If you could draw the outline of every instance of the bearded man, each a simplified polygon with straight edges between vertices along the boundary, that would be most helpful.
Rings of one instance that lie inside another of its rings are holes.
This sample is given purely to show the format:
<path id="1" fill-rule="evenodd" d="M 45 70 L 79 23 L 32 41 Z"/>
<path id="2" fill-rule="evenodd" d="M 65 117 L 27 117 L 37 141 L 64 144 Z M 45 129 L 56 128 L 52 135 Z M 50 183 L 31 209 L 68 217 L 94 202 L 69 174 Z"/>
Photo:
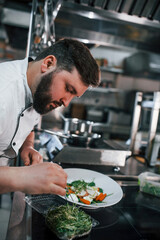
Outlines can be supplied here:
<path id="1" fill-rule="evenodd" d="M 99 85 L 100 79 L 100 74 L 98 66 L 87 47 L 79 41 L 68 39 L 63 39 L 58 41 L 53 45 L 45 50 L 37 56 L 35 60 L 26 58 L 22 60 L 9 61 L 0 64 L 0 159 L 14 159 L 20 153 L 21 158 L 26 166 L 18 167 L 0 166 L 0 193 L 20 191 L 30 194 L 52 193 L 61 195 L 65 195 L 65 189 L 67 181 L 67 175 L 63 169 L 59 165 L 49 162 L 44 163 L 41 155 L 34 148 L 34 126 L 38 124 L 41 115 L 45 114 L 54 109 L 62 105 L 67 107 L 73 98 L 82 96 L 87 89 L 91 86 L 95 87 Z"/>

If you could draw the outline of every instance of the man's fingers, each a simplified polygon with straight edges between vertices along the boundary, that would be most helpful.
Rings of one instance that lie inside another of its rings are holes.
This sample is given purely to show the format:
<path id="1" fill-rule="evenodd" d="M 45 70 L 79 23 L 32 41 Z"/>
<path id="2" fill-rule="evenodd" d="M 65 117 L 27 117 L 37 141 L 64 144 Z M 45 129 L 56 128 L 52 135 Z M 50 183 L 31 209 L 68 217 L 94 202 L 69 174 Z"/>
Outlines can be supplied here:
<path id="1" fill-rule="evenodd" d="M 67 184 L 67 178 L 63 175 L 61 173 L 61 177 L 60 175 L 58 176 L 59 175 L 55 176 L 54 175 L 53 183 L 63 188 L 65 188 Z"/>
<path id="2" fill-rule="evenodd" d="M 52 183 L 51 185 L 50 183 L 50 194 L 62 195 L 63 197 L 66 193 L 66 190 L 63 188 L 59 186 Z"/>
<path id="3" fill-rule="evenodd" d="M 30 165 L 30 161 L 29 157 L 25 157 L 23 160 L 25 166 L 29 166 Z"/>
<path id="4" fill-rule="evenodd" d="M 61 187 L 65 188 L 67 183 L 67 179 L 68 175 L 67 174 L 63 169 L 62 167 L 57 164 L 54 164 L 54 168 L 53 170 L 55 170 L 55 168 L 56 166 L 57 170 L 56 172 L 54 171 L 54 175 L 53 174 L 54 179 L 54 183 L 57 185 L 61 186 Z"/>
<path id="5" fill-rule="evenodd" d="M 45 162 L 45 163 L 38 164 L 32 165 L 26 168 L 24 168 L 24 170 L 26 174 L 24 178 L 24 182 L 22 184 L 23 191 L 26 193 L 33 194 L 37 194 L 48 193 L 60 195 L 64 196 L 66 194 L 65 187 L 66 189 L 67 179 L 67 174 L 63 169 L 63 168 L 58 165 L 54 163 Z M 28 163 L 27 158 L 24 159 L 26 165 Z"/>
<path id="6" fill-rule="evenodd" d="M 36 152 L 32 155 L 31 160 L 31 164 L 34 165 L 38 163 L 42 163 L 43 161 L 43 157 L 37 152 Z"/>

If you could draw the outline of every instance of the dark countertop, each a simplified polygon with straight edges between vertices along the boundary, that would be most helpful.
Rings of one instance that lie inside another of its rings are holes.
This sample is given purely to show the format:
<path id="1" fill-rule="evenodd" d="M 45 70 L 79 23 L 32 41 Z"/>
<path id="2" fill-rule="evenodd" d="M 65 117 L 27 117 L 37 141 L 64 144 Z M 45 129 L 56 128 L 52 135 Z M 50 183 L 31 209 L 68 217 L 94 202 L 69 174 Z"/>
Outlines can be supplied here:
<path id="1" fill-rule="evenodd" d="M 140 239 L 147 240 L 156 240 L 160 239 L 160 230 L 159 232 L 160 224 L 160 199 L 144 194 L 142 194 L 137 186 L 132 186 L 128 187 L 124 186 L 126 187 L 122 187 L 124 195 L 122 200 L 117 204 L 111 207 L 101 209 L 91 210 L 84 210 L 100 223 L 100 224 L 93 228 L 90 234 L 86 237 L 80 239 L 87 240 L 102 240 L 111 239 L 136 240 Z M 49 240 L 58 239 L 45 225 L 44 217 L 39 214 L 35 211 L 32 211 L 32 240 L 42 240 L 46 239 Z"/>
<path id="2" fill-rule="evenodd" d="M 121 240 L 160 240 L 160 198 L 140 192 L 137 182 L 137 175 L 141 172 L 146 170 L 145 165 L 132 159 L 127 162 L 125 168 L 120 169 L 120 173 L 123 177 L 128 176 L 132 178 L 127 181 L 124 179 L 118 180 L 118 174 L 110 171 L 107 175 L 112 176 L 121 185 L 123 192 L 123 197 L 120 202 L 112 206 L 101 209 L 91 210 L 84 210 L 100 223 L 97 226 L 93 228 L 90 234 L 86 237 L 80 238 L 82 240 L 104 240 L 108 239 Z M 49 230 L 45 224 L 45 217 L 39 213 L 28 205 L 24 200 L 25 195 L 17 191 L 14 195 L 13 203 L 6 240 L 14 240 L 12 239 L 21 240 L 57 240 L 58 238 Z M 96 170 L 105 173 L 106 169 L 102 167 L 102 170 L 100 167 Z M 150 171 L 154 171 L 151 167 Z"/>
<path id="3" fill-rule="evenodd" d="M 147 194 L 141 193 L 138 186 L 122 186 L 123 192 L 123 197 L 121 201 L 113 206 L 101 209 L 91 210 L 84 210 L 89 214 L 96 220 L 100 223 L 97 226 L 93 228 L 91 232 L 88 236 L 80 239 L 87 240 L 98 240 L 115 239 L 119 240 L 121 239 L 126 240 L 130 239 L 131 240 L 156 240 L 160 239 L 160 199 Z M 45 220 L 44 216 L 40 214 L 25 203 L 24 198 L 25 195 L 17 191 L 14 196 L 13 205 L 7 236 L 6 240 L 16 239 L 17 240 L 57 240 L 58 238 L 49 230 L 45 224 Z"/>

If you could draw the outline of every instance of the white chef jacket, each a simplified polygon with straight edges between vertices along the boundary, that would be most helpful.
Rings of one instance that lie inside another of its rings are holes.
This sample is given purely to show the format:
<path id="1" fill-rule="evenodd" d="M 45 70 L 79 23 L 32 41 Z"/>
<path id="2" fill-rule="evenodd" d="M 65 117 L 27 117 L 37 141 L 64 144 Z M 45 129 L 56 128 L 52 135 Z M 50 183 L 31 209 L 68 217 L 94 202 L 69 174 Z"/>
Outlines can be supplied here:
<path id="1" fill-rule="evenodd" d="M 13 157 L 17 156 L 19 150 L 26 138 L 40 119 L 40 115 L 33 109 L 32 104 L 33 101 L 32 94 L 27 82 L 27 76 L 28 58 L 24 58 L 26 59 L 20 60 L 10 61 L 0 64 L 0 156 L 4 155 L 12 158 Z"/>

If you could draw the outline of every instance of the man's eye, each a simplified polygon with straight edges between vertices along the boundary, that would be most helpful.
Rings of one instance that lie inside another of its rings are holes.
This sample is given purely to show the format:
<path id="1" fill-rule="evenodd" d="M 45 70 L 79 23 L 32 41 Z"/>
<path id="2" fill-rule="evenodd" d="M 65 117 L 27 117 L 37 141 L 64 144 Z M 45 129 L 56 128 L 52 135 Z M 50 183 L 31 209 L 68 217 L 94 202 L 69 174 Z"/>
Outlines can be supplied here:
<path id="1" fill-rule="evenodd" d="M 70 94 L 75 94 L 74 90 L 70 87 L 67 85 L 66 86 L 66 91 L 72 93 Z"/>
<path id="2" fill-rule="evenodd" d="M 66 86 L 66 90 L 67 92 L 71 92 L 71 88 L 70 90 L 69 86 Z"/>
<path id="3" fill-rule="evenodd" d="M 66 84 L 65 90 L 68 92 L 69 92 L 69 88 Z"/>

